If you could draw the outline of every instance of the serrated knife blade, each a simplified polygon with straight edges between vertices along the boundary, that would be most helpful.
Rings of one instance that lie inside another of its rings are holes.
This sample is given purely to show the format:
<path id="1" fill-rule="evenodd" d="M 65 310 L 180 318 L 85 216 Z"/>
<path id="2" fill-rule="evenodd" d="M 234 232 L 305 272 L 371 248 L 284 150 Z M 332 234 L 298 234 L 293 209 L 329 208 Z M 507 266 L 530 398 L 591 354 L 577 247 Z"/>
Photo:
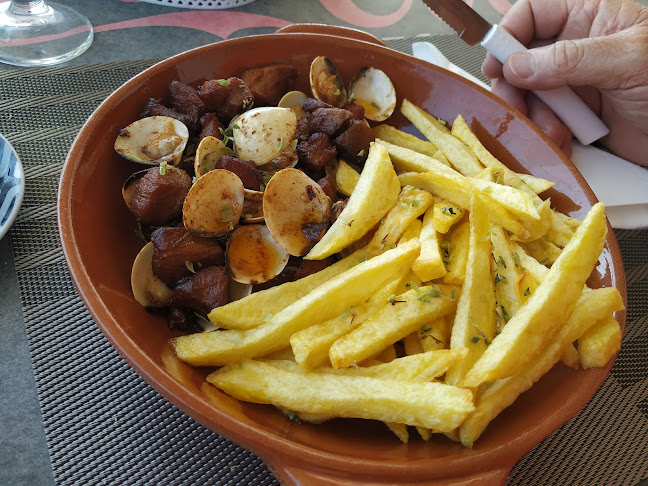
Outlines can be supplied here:
<path id="1" fill-rule="evenodd" d="M 492 25 L 462 0 L 423 0 L 423 2 L 445 22 L 458 33 L 460 38 L 470 45 L 480 44 L 498 59 L 502 64 L 513 53 L 525 50 L 527 48 L 505 30 L 497 25 Z M 577 95 L 567 86 L 549 90 L 533 91 L 545 104 L 549 106 L 580 142 L 584 145 L 588 145 L 608 134 L 609 130 L 605 125 Z"/>

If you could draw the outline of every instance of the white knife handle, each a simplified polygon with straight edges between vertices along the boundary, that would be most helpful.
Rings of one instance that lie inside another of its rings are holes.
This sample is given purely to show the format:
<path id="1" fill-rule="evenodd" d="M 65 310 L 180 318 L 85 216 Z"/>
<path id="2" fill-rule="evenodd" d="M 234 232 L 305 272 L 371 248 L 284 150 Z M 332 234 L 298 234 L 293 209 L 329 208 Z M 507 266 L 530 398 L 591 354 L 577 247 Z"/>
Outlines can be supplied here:
<path id="1" fill-rule="evenodd" d="M 591 110 L 568 86 L 548 90 L 533 91 L 543 102 L 551 108 L 554 112 L 570 130 L 575 137 L 584 145 L 588 145 L 609 133 L 609 129 L 605 125 Z M 526 50 L 526 47 L 505 30 L 494 24 L 480 44 L 503 63 L 513 53 Z"/>

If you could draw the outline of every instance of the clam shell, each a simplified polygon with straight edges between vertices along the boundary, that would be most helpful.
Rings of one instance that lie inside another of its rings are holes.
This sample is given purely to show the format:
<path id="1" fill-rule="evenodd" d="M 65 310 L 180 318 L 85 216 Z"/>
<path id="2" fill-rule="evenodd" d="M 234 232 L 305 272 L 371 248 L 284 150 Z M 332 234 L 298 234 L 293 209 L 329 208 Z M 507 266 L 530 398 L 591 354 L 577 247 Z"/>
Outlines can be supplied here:
<path id="1" fill-rule="evenodd" d="M 234 149 L 237 157 L 253 162 L 257 167 L 268 163 L 274 159 L 291 143 L 295 134 L 297 121 L 295 112 L 288 108 L 272 107 L 263 107 L 250 110 L 240 115 L 236 121 L 237 128 L 233 130 Z"/>
<path id="2" fill-rule="evenodd" d="M 263 206 L 263 192 L 246 189 L 244 191 L 244 198 L 243 211 L 241 217 L 241 221 L 247 223 L 264 223 Z"/>
<path id="3" fill-rule="evenodd" d="M 390 79 L 382 70 L 370 67 L 363 67 L 355 75 L 350 85 L 351 98 L 357 103 L 364 107 L 365 111 L 365 117 L 370 120 L 377 121 L 383 121 L 390 117 L 396 106 L 397 99 L 394 87 Z"/>
<path id="4" fill-rule="evenodd" d="M 196 150 L 194 162 L 194 169 L 196 177 L 200 177 L 208 172 L 215 169 L 216 164 L 219 158 L 223 155 L 233 155 L 233 151 L 224 144 L 222 140 L 212 136 L 207 136 L 201 140 Z"/>
<path id="5" fill-rule="evenodd" d="M 311 63 L 309 74 L 310 85 L 313 96 L 318 100 L 340 108 L 346 104 L 348 100 L 347 93 L 344 84 L 333 63 L 327 58 L 323 56 L 318 56 Z"/>
<path id="6" fill-rule="evenodd" d="M 297 120 L 301 117 L 303 113 L 302 107 L 304 102 L 307 98 L 306 94 L 300 91 L 290 91 L 283 96 L 279 102 L 277 106 L 283 108 L 287 108 L 292 109 L 295 113 Z"/>
<path id="7" fill-rule="evenodd" d="M 115 151 L 129 160 L 140 163 L 151 165 L 158 165 L 162 163 L 177 165 L 180 161 L 189 137 L 188 128 L 181 122 L 173 118 L 164 116 L 153 116 L 137 120 L 121 130 L 114 144 Z"/>
<path id="8" fill-rule="evenodd" d="M 143 169 L 145 170 L 138 171 L 130 175 L 124 183 L 122 187 L 122 195 L 126 206 L 130 208 L 131 203 L 135 193 L 137 181 L 146 174 L 147 171 L 152 169 Z"/>
<path id="9" fill-rule="evenodd" d="M 303 230 L 309 225 L 322 225 L 322 230 L 328 226 L 330 217 L 331 200 L 316 182 L 301 171 L 293 168 L 286 168 L 276 173 L 268 183 L 263 197 L 263 211 L 266 224 L 275 241 L 291 255 L 300 256 L 306 254 L 315 243 L 308 238 Z"/>
<path id="10" fill-rule="evenodd" d="M 166 307 L 171 303 L 172 292 L 159 278 L 154 275 L 152 268 L 152 260 L 154 252 L 154 247 L 152 242 L 148 242 L 140 251 L 136 257 L 131 270 L 131 285 L 134 298 L 138 303 L 144 307 L 153 307 L 157 308 Z"/>
<path id="11" fill-rule="evenodd" d="M 238 227 L 229 237 L 226 252 L 226 259 L 230 276 L 237 282 L 245 284 L 256 284 L 266 282 L 277 276 L 285 268 L 290 255 L 276 243 L 265 225 L 255 224 Z"/>
<path id="12" fill-rule="evenodd" d="M 200 177 L 192 186 L 184 201 L 183 208 L 183 223 L 185 228 L 203 236 L 220 236 L 232 230 L 238 223 L 242 213 L 244 198 L 244 187 L 240 178 L 232 172 L 222 169 L 215 169 Z"/>

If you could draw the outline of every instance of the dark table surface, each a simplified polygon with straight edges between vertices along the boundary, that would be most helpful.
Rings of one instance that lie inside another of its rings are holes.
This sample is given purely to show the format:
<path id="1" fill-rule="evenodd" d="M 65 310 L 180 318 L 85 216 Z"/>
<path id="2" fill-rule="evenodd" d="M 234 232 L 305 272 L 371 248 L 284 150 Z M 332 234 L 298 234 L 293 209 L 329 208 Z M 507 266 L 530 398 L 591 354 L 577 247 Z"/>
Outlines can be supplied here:
<path id="1" fill-rule="evenodd" d="M 432 16 L 419 0 L 304 0 L 297 2 L 290 0 L 259 0 L 234 9 L 201 11 L 171 7 L 134 0 L 57 0 L 82 12 L 91 20 L 95 30 L 94 42 L 87 52 L 63 66 L 79 66 L 128 61 L 160 59 L 196 47 L 228 38 L 270 32 L 290 23 L 313 22 L 347 26 L 364 30 L 389 43 L 408 42 L 429 34 L 436 36 L 452 35 L 452 31 L 439 20 Z M 43 422 L 44 395 L 37 385 L 34 374 L 33 352 L 25 328 L 26 290 L 19 286 L 14 258 L 19 254 L 18 242 L 12 230 L 0 243 L 0 380 L 0 484 L 15 485 L 83 484 L 61 473 L 59 464 L 53 472 L 52 445 Z M 495 23 L 510 6 L 509 0 L 474 0 L 469 3 L 489 20 Z M 0 65 L 0 76 L 23 72 L 18 68 Z M 638 244 L 648 244 L 648 236 L 643 232 Z M 96 481 L 107 484 L 114 482 L 98 475 Z M 648 393 L 643 389 L 644 405 L 648 400 Z M 474 73 L 476 64 L 474 58 L 470 67 Z M 450 52 L 449 57 L 459 64 L 462 56 L 454 60 Z M 629 484 L 622 478 L 620 484 Z M 647 365 L 643 360 L 639 367 Z"/>

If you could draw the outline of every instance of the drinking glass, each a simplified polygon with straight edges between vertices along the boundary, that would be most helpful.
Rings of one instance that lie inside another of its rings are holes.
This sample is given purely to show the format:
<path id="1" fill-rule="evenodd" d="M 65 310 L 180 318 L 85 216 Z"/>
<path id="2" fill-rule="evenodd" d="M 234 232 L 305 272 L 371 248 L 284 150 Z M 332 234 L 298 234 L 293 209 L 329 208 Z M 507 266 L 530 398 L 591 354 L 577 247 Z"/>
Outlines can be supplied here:
<path id="1" fill-rule="evenodd" d="M 93 29 L 87 18 L 71 8 L 42 0 L 13 0 L 0 4 L 0 62 L 21 66 L 43 66 L 61 63 L 77 57 L 89 47 L 93 39 Z"/>

